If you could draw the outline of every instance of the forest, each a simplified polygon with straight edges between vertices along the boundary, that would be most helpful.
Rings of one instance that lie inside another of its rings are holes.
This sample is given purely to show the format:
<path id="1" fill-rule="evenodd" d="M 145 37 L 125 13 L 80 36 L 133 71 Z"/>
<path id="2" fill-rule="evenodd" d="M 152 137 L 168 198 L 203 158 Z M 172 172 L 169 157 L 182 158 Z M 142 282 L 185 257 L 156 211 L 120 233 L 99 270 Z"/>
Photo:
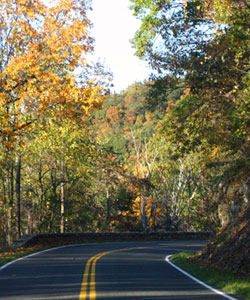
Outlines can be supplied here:
<path id="1" fill-rule="evenodd" d="M 217 232 L 238 218 L 239 213 L 249 209 L 249 164 L 250 34 L 250 4 L 243 0 L 188 0 L 184 1 L 156 0 L 143 1 L 131 0 L 131 9 L 141 24 L 132 41 L 137 56 L 148 62 L 156 74 L 143 82 L 136 82 L 120 93 L 110 93 L 112 75 L 101 64 L 88 61 L 88 54 L 93 52 L 94 41 L 90 34 L 91 23 L 87 14 L 91 4 L 88 0 L 61 0 L 54 6 L 48 7 L 41 1 L 20 0 L 6 1 L 0 0 L 0 192 L 0 245 L 7 245 L 23 235 L 60 232 L 145 231 L 208 231 Z"/>

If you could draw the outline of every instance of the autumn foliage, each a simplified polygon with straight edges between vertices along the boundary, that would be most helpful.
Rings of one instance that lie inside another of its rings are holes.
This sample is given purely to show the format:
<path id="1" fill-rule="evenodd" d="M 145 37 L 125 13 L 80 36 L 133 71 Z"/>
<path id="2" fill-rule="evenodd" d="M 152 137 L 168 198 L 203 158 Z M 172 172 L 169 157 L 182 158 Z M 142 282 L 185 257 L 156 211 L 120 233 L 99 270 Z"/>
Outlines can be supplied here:
<path id="1" fill-rule="evenodd" d="M 0 119 L 1 123 L 0 132 L 3 139 L 15 136 L 17 132 L 28 127 L 33 123 L 45 117 L 53 117 L 80 118 L 91 110 L 99 107 L 103 101 L 103 95 L 108 91 L 102 82 L 92 76 L 96 73 L 102 74 L 102 70 L 98 70 L 98 66 L 92 65 L 87 61 L 87 54 L 93 50 L 93 41 L 89 34 L 90 23 L 87 17 L 88 6 L 87 1 L 61 0 L 48 7 L 41 1 L 18 0 L 14 1 L 0 1 L 0 31 L 1 35 L 0 56 L 1 60 L 0 65 Z"/>

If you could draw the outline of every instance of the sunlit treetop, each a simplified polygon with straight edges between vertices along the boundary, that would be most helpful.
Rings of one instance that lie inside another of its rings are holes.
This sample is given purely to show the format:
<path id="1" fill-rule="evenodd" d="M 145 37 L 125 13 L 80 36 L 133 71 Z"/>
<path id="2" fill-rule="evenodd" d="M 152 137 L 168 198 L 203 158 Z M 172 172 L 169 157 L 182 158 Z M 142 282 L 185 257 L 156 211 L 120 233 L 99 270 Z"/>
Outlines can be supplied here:
<path id="1" fill-rule="evenodd" d="M 109 90 L 109 76 L 99 64 L 90 64 L 87 59 L 87 55 L 93 51 L 93 40 L 89 33 L 91 25 L 86 15 L 90 5 L 89 1 L 79 0 L 58 0 L 54 6 L 47 6 L 40 0 L 10 0 L 6 1 L 0 0 L 0 102 L 1 106 L 0 111 L 1 131 L 2 135 L 12 134 L 29 125 L 43 115 L 52 113 L 53 117 L 59 116 L 73 118 L 80 118 L 89 111 L 98 107 L 102 104 L 104 96 Z"/>

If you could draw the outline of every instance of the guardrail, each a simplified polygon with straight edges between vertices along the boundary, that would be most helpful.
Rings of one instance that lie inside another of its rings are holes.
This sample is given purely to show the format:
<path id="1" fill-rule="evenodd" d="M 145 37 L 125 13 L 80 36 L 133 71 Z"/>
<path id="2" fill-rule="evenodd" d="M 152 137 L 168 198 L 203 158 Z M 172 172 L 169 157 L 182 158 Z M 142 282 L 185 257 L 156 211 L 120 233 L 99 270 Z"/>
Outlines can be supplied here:
<path id="1" fill-rule="evenodd" d="M 53 245 L 59 244 L 80 243 L 103 242 L 110 242 L 133 241 L 156 241 L 179 240 L 191 240 L 195 239 L 205 240 L 209 239 L 213 236 L 212 232 L 175 232 L 169 231 L 171 232 L 95 232 L 73 233 L 57 233 L 39 234 L 31 236 L 27 240 L 23 242 L 22 246 L 27 247 L 36 245 L 49 244 Z"/>

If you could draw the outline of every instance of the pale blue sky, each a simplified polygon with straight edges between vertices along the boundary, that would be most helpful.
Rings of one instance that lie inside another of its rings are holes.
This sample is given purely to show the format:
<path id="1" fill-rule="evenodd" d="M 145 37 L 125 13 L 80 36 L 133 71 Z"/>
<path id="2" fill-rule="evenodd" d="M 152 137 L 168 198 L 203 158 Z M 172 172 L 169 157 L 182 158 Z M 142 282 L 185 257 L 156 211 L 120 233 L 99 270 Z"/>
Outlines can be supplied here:
<path id="1" fill-rule="evenodd" d="M 135 49 L 133 49 L 129 41 L 129 40 L 133 38 L 135 31 L 139 28 L 139 23 L 133 15 L 129 8 L 129 0 L 92 0 L 92 6 L 93 10 L 89 15 L 90 18 L 94 25 L 92 32 L 92 34 L 96 41 L 95 44 L 96 56 L 113 72 L 114 78 L 114 88 L 115 92 L 119 92 L 124 89 L 125 89 L 131 84 L 136 81 L 142 81 L 147 78 L 150 73 L 150 69 L 145 62 L 134 56 Z"/>

